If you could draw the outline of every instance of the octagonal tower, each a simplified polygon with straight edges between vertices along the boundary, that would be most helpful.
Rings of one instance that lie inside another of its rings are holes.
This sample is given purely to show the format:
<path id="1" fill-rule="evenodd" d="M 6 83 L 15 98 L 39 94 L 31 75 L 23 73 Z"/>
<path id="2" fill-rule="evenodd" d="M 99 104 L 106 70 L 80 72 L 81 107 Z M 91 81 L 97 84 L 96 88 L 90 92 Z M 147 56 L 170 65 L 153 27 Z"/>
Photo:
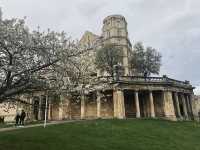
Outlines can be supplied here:
<path id="1" fill-rule="evenodd" d="M 113 15 L 106 17 L 103 21 L 102 36 L 103 40 L 103 44 L 111 44 L 115 45 L 121 49 L 123 50 L 123 64 L 122 64 L 124 68 L 124 75 L 126 76 L 130 75 L 129 66 L 129 60 L 130 52 L 132 48 L 132 46 L 128 37 L 127 24 L 126 20 L 124 19 L 126 18 L 121 15 Z"/>

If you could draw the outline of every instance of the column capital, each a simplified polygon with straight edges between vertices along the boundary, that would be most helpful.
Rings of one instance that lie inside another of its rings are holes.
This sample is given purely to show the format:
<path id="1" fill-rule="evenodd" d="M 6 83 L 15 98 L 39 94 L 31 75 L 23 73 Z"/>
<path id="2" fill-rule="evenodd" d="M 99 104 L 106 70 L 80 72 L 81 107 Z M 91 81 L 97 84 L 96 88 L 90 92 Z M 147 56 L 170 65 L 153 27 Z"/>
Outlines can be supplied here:
<path id="1" fill-rule="evenodd" d="M 118 88 L 114 88 L 113 91 L 113 92 L 120 91 L 124 91 L 124 89 L 117 87 Z"/>
<path id="2" fill-rule="evenodd" d="M 149 93 L 150 92 L 154 91 L 152 89 L 148 89 Z"/>
<path id="3" fill-rule="evenodd" d="M 139 89 L 133 89 L 135 90 L 133 91 L 138 93 L 139 91 Z"/>
<path id="4" fill-rule="evenodd" d="M 185 100 L 184 93 L 183 92 L 180 93 L 181 97 L 183 97 Z"/>
<path id="5" fill-rule="evenodd" d="M 117 88 L 116 91 L 122 91 L 123 92 L 125 90 L 121 88 Z"/>
<path id="6" fill-rule="evenodd" d="M 103 95 L 101 90 L 97 90 L 96 92 L 97 96 L 103 97 L 101 96 Z"/>
<path id="7" fill-rule="evenodd" d="M 174 92 L 174 96 L 177 97 L 178 97 L 178 92 Z"/>
<path id="8" fill-rule="evenodd" d="M 178 91 L 174 91 L 173 90 L 174 94 L 178 94 Z"/>

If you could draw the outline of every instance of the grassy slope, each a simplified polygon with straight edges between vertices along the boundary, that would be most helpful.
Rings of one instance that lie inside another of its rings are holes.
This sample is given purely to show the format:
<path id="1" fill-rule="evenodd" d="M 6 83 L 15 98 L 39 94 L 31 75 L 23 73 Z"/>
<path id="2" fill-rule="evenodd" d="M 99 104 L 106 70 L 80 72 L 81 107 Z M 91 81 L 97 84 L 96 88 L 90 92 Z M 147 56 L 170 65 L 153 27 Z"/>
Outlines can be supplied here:
<path id="1" fill-rule="evenodd" d="M 135 149 L 138 150 L 170 150 L 174 149 L 179 150 L 200 150 L 200 124 L 189 122 L 172 122 L 156 120 L 100 120 L 96 121 L 92 121 L 71 123 L 56 125 L 49 126 L 45 129 L 38 127 L 26 129 L 0 133 L 0 150 L 46 150 L 44 149 L 53 150 L 96 150 L 100 149 L 113 150 L 121 149 L 126 150 L 130 149 L 131 150 Z"/>

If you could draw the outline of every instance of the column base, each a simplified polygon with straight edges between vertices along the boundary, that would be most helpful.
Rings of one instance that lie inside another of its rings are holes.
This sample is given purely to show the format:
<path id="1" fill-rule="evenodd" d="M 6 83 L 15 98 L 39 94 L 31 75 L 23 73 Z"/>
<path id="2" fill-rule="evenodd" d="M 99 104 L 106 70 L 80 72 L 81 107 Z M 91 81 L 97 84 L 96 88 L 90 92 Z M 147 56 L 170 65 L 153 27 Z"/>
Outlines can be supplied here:
<path id="1" fill-rule="evenodd" d="M 188 121 L 190 120 L 189 117 L 183 117 L 183 120 Z"/>
<path id="2" fill-rule="evenodd" d="M 136 114 L 136 118 L 141 118 L 140 114 Z"/>
<path id="3" fill-rule="evenodd" d="M 118 116 L 117 119 L 126 119 L 126 117 L 122 116 Z"/>
<path id="4" fill-rule="evenodd" d="M 179 120 L 175 117 L 177 116 L 165 116 L 164 118 L 167 120 L 173 121 L 177 121 Z"/>

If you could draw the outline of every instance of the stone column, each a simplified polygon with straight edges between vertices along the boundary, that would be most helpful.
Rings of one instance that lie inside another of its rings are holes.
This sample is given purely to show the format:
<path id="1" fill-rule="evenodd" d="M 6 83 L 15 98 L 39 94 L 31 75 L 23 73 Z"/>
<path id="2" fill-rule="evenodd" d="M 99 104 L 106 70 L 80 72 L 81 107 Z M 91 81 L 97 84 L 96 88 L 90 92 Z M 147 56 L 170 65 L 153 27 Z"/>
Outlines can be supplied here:
<path id="1" fill-rule="evenodd" d="M 63 119 L 63 105 L 62 102 L 59 106 L 59 114 L 58 119 L 61 120 Z"/>
<path id="2" fill-rule="evenodd" d="M 97 91 L 97 118 L 101 118 L 101 96 L 99 91 Z"/>
<path id="3" fill-rule="evenodd" d="M 42 105 L 42 96 L 40 94 L 39 99 L 39 104 L 38 108 L 39 106 L 38 111 L 38 120 L 41 120 L 41 114 L 42 116 L 41 112 L 42 113 L 41 109 Z"/>
<path id="4" fill-rule="evenodd" d="M 188 119 L 188 115 L 187 110 L 186 101 L 183 93 L 182 92 L 181 97 L 183 105 L 184 116 L 187 120 Z"/>
<path id="5" fill-rule="evenodd" d="M 65 97 L 62 93 L 60 96 L 59 112 L 58 120 L 59 118 L 59 120 L 63 120 L 64 119 L 63 114 L 64 114 L 63 111 L 64 113 L 63 108 L 63 104 L 65 100 Z"/>
<path id="6" fill-rule="evenodd" d="M 150 105 L 150 115 L 153 119 L 155 116 L 154 103 L 152 91 L 149 91 L 149 95 Z"/>
<path id="7" fill-rule="evenodd" d="M 118 116 L 118 100 L 117 93 L 114 89 L 113 91 L 113 114 L 114 118 L 117 118 Z"/>
<path id="8" fill-rule="evenodd" d="M 113 117 L 116 118 L 117 118 L 118 114 L 117 116 L 118 112 L 117 101 L 117 93 L 114 89 L 113 91 Z"/>
<path id="9" fill-rule="evenodd" d="M 83 94 L 81 97 L 81 119 L 85 119 L 85 96 Z"/>
<path id="10" fill-rule="evenodd" d="M 113 97 L 114 111 L 114 117 L 121 119 L 125 118 L 125 114 L 124 99 L 124 94 L 122 90 L 114 90 L 113 93 Z"/>
<path id="11" fill-rule="evenodd" d="M 189 94 L 187 96 L 188 107 L 189 111 L 189 115 L 190 119 L 192 119 L 193 121 L 194 118 L 192 106 L 192 96 L 193 95 Z"/>
<path id="12" fill-rule="evenodd" d="M 134 94 L 135 101 L 136 111 L 136 118 L 140 118 L 140 109 L 139 102 L 138 91 L 135 91 Z"/>
<path id="13" fill-rule="evenodd" d="M 51 120 L 51 104 L 49 104 L 48 109 L 48 120 Z"/>
<path id="14" fill-rule="evenodd" d="M 164 109 L 163 107 L 165 117 L 167 118 L 165 119 L 174 120 L 174 121 L 177 120 L 176 117 L 173 103 L 172 92 L 167 90 L 163 92 L 163 105 Z"/>
<path id="15" fill-rule="evenodd" d="M 191 118 L 191 110 L 189 101 L 189 97 L 190 96 L 186 95 L 186 100 L 185 98 L 187 107 L 188 112 L 187 110 L 188 114 L 188 117 Z"/>
<path id="16" fill-rule="evenodd" d="M 178 93 L 176 92 L 174 93 L 176 106 L 175 106 L 177 109 L 177 114 L 179 118 L 182 118 L 180 111 L 180 105 L 179 104 Z"/>
<path id="17" fill-rule="evenodd" d="M 188 97 L 189 104 L 190 110 L 191 111 L 190 114 L 191 112 L 190 116 L 191 114 L 191 119 L 194 119 L 193 106 L 192 108 L 193 98 L 193 94 L 189 94 Z"/>
<path id="18" fill-rule="evenodd" d="M 119 95 L 118 100 L 118 109 L 120 110 L 119 113 L 119 118 L 121 119 L 125 118 L 125 111 L 124 98 L 124 93 L 121 89 L 119 92 L 118 90 L 118 97 Z"/>

